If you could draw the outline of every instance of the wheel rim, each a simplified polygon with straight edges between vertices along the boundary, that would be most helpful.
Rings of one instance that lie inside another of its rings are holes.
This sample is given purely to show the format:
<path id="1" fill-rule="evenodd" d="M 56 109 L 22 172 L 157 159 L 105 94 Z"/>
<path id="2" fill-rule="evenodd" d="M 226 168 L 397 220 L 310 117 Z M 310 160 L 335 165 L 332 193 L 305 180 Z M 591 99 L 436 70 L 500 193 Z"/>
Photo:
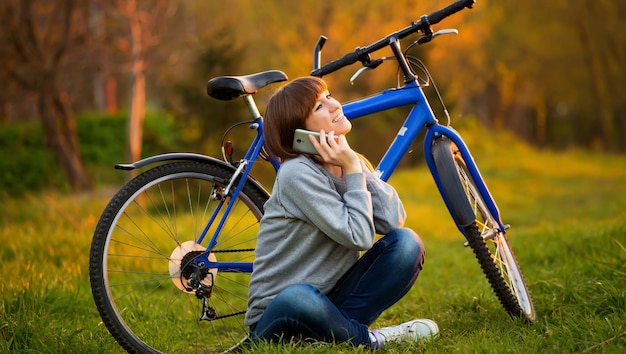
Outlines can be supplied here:
<path id="1" fill-rule="evenodd" d="M 517 266 L 515 258 L 511 251 L 508 241 L 503 233 L 499 233 L 493 241 L 496 245 L 496 261 L 499 265 L 500 270 L 508 284 L 510 288 L 514 290 L 515 295 L 522 310 L 528 317 L 534 316 L 532 302 L 530 296 L 525 287 L 523 277 Z"/>
<path id="2" fill-rule="evenodd" d="M 483 237 L 503 278 L 517 300 L 518 304 L 525 315 L 530 319 L 534 319 L 534 309 L 531 298 L 526 286 L 518 265 L 504 232 L 489 211 L 477 190 L 471 178 L 462 161 L 459 161 L 455 158 L 456 165 L 466 194 L 476 217 L 476 222 L 480 233 Z"/>
<path id="3" fill-rule="evenodd" d="M 167 175 L 142 186 L 124 203 L 114 219 L 106 239 L 103 262 L 105 289 L 116 317 L 120 324 L 140 347 L 144 342 L 158 352 L 223 351 L 240 341 L 246 330 L 243 325 L 243 317 L 247 304 L 247 286 L 250 274 L 220 273 L 209 301 L 211 306 L 224 318 L 214 321 L 199 321 L 202 311 L 202 302 L 193 295 L 180 290 L 171 279 L 169 267 L 172 250 L 189 240 L 196 240 L 211 214 L 216 203 L 209 198 L 218 186 L 214 178 L 202 173 L 187 172 Z M 220 236 L 220 244 L 216 249 L 226 252 L 219 254 L 220 261 L 249 262 L 253 260 L 253 252 L 227 252 L 236 249 L 253 249 L 261 213 L 250 199 L 242 193 L 233 210 Z"/>

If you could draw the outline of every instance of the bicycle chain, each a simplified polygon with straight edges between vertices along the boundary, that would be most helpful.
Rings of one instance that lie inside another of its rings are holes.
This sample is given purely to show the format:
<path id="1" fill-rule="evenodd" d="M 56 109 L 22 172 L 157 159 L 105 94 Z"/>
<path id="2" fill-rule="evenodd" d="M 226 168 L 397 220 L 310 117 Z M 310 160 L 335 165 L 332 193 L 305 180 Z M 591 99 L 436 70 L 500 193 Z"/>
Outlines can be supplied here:
<path id="1" fill-rule="evenodd" d="M 253 248 L 249 248 L 249 249 L 231 250 L 211 250 L 211 253 L 229 253 L 246 252 L 252 252 L 256 250 Z"/>
<path id="2" fill-rule="evenodd" d="M 246 311 L 242 311 L 238 312 L 226 315 L 218 316 L 211 320 L 216 320 L 226 318 L 235 316 L 242 315 L 246 313 Z"/>

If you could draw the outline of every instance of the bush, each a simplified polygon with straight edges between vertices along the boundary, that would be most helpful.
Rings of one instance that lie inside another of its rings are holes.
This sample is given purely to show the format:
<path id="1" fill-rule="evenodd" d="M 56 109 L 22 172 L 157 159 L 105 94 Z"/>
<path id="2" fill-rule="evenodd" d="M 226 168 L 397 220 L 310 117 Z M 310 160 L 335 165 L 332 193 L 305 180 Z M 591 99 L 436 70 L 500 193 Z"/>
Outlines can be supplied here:
<path id="1" fill-rule="evenodd" d="M 62 173 L 58 170 L 52 153 L 44 147 L 42 129 L 38 124 L 30 122 L 28 123 L 7 125 L 0 129 L 0 183 L 3 193 L 15 194 L 34 189 L 39 190 L 51 184 L 57 185 L 63 180 Z"/>
<path id="2" fill-rule="evenodd" d="M 0 131 L 0 194 L 16 195 L 29 191 L 38 191 L 44 189 L 65 189 L 67 185 L 63 173 L 59 168 L 54 156 L 44 145 L 41 125 L 37 122 L 5 124 Z M 113 168 L 116 163 L 126 162 L 126 133 L 127 115 L 122 113 L 114 115 L 90 114 L 82 114 L 77 117 L 77 126 L 82 159 L 87 172 L 95 185 L 119 184 L 124 180 L 125 174 Z M 150 112 L 146 117 L 144 128 L 143 156 L 176 150 L 178 136 L 173 126 L 171 116 Z"/>

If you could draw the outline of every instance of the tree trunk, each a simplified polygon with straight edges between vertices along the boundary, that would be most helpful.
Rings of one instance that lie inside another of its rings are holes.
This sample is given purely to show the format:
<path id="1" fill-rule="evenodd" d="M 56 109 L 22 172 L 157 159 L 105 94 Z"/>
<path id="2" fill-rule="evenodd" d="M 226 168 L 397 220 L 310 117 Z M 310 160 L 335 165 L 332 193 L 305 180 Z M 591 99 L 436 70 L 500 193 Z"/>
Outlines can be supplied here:
<path id="1" fill-rule="evenodd" d="M 129 162 L 134 162 L 141 158 L 143 126 L 145 115 L 145 76 L 143 72 L 138 72 L 133 74 L 133 82 L 132 99 L 129 119 L 128 122 L 128 156 Z"/>
<path id="2" fill-rule="evenodd" d="M 38 107 L 44 133 L 44 140 L 47 147 L 51 150 L 64 173 L 72 189 L 75 191 L 90 190 L 92 186 L 80 158 L 79 149 L 74 117 L 66 107 L 64 100 L 53 89 L 47 92 L 42 90 L 38 98 Z"/>
<path id="3" fill-rule="evenodd" d="M 587 8 L 578 10 L 576 20 L 580 44 L 583 50 L 583 60 L 587 63 L 586 67 L 589 71 L 591 96 L 594 98 L 595 108 L 600 127 L 600 141 L 596 141 L 602 148 L 614 151 L 618 149 L 619 139 L 616 128 L 612 107 L 612 93 L 607 82 L 609 78 L 606 67 L 606 61 L 603 57 L 606 53 L 595 43 L 593 23 L 589 23 L 590 14 L 592 15 L 596 13 L 591 2 L 586 2 Z"/>
<path id="4" fill-rule="evenodd" d="M 136 161 L 141 158 L 143 126 L 145 115 L 145 102 L 146 98 L 145 89 L 145 71 L 143 34 L 142 23 L 134 0 L 126 2 L 129 15 L 129 23 L 131 35 L 131 46 L 132 50 L 131 67 L 132 88 L 131 105 L 128 126 L 128 145 L 127 156 L 130 162 Z M 131 177 L 136 175 L 136 171 L 131 171 Z"/>
<path id="5" fill-rule="evenodd" d="M 117 83 L 116 79 L 112 77 L 108 77 L 106 81 L 105 88 L 106 86 L 105 94 L 106 113 L 110 114 L 116 114 L 119 110 L 119 106 L 117 100 Z"/>
<path id="6" fill-rule="evenodd" d="M 504 128 L 504 120 L 501 94 L 499 86 L 494 82 L 488 82 L 486 85 L 485 93 L 487 112 L 488 120 L 490 125 L 496 129 L 499 130 Z"/>
<path id="7" fill-rule="evenodd" d="M 106 89 L 105 85 L 106 79 L 106 72 L 105 68 L 107 61 L 103 56 L 103 52 L 102 48 L 106 35 L 105 19 L 103 7 L 101 0 L 91 0 L 89 4 L 89 14 L 88 25 L 93 41 L 92 47 L 95 57 L 96 69 L 94 73 L 93 88 L 94 103 L 98 112 L 104 112 L 106 108 Z"/>

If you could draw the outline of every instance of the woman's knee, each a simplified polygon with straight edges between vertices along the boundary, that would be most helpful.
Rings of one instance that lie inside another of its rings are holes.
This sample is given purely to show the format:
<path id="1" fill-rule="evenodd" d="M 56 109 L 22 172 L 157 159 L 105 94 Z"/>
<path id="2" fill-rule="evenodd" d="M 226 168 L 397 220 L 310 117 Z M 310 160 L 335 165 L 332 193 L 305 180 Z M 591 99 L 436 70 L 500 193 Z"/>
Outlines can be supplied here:
<path id="1" fill-rule="evenodd" d="M 323 300 L 321 297 L 324 296 L 316 287 L 306 284 L 296 284 L 288 287 L 280 292 L 272 301 L 271 306 L 280 308 L 284 312 L 298 317 L 303 316 L 315 316 L 316 312 L 320 311 Z"/>
<path id="2" fill-rule="evenodd" d="M 285 338 L 295 337 L 303 335 L 312 338 L 320 338 L 324 337 L 324 330 L 329 322 L 327 319 L 329 306 L 333 306 L 317 288 L 313 286 L 305 284 L 298 284 L 290 286 L 283 290 L 271 301 L 255 328 L 254 331 L 258 337 L 268 340 L 274 340 L 278 336 L 285 336 Z"/>
<path id="3" fill-rule="evenodd" d="M 408 256 L 413 255 L 422 258 L 425 251 L 423 242 L 419 236 L 412 229 L 406 228 L 399 228 L 386 236 L 393 236 L 397 245 L 397 249 L 403 253 Z"/>

